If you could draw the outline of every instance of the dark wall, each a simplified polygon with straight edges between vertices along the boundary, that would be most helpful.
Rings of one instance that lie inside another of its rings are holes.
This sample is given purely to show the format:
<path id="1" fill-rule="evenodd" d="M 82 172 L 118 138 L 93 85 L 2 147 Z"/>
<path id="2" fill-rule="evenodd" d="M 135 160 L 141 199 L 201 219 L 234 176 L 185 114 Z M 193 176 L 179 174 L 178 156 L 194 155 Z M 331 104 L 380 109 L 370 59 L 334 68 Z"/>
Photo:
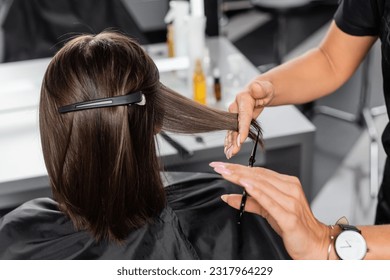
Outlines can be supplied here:
<path id="1" fill-rule="evenodd" d="M 61 47 L 66 40 L 75 35 L 82 33 L 97 33 L 107 29 L 114 29 L 128 34 L 138 39 L 140 43 L 148 43 L 148 41 L 135 22 L 129 14 L 120 0 L 14 0 L 2 27 L 4 32 L 4 62 L 16 61 L 51 56 Z"/>

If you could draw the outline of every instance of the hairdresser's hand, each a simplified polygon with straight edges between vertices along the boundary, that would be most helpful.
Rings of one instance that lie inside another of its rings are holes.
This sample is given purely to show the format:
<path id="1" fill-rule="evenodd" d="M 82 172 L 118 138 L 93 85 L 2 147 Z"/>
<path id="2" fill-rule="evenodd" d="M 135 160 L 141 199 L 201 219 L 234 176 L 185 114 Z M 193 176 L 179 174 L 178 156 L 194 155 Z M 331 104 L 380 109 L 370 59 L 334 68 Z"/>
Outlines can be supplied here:
<path id="1" fill-rule="evenodd" d="M 251 120 L 257 118 L 263 110 L 265 106 L 269 105 L 274 96 L 274 87 L 269 81 L 263 81 L 253 80 L 244 90 L 237 94 L 234 102 L 229 107 L 229 112 L 238 113 L 239 128 L 239 132 L 229 131 L 225 139 L 224 148 L 225 155 L 229 159 L 240 150 L 241 143 L 243 143 L 248 136 Z"/>
<path id="2" fill-rule="evenodd" d="M 280 174 L 270 170 L 256 167 L 252 168 L 240 165 L 218 162 L 214 162 L 210 164 L 216 172 L 222 175 L 225 179 L 243 187 L 249 195 L 246 204 L 245 211 L 254 213 L 263 216 L 269 223 L 276 232 L 280 235 L 289 254 L 294 259 L 326 259 L 330 238 L 329 240 L 330 229 L 315 218 L 304 195 L 301 185 L 298 179 L 294 177 Z M 243 195 L 231 194 L 221 197 L 225 202 L 238 210 Z"/>

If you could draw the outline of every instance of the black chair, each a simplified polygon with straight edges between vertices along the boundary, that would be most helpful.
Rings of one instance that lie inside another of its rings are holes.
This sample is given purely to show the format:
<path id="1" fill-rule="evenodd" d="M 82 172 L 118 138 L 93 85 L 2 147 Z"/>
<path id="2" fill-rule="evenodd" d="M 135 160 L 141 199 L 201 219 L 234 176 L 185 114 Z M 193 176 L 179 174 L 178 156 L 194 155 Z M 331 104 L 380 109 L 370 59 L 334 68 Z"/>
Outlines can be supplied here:
<path id="1" fill-rule="evenodd" d="M 286 53 L 287 39 L 288 34 L 287 25 L 287 16 L 298 11 L 303 9 L 311 5 L 312 1 L 310 0 L 251 0 L 251 4 L 252 4 L 254 8 L 262 12 L 269 13 L 272 17 L 276 19 L 277 25 L 277 29 L 274 36 L 274 51 L 275 63 L 265 68 L 268 68 L 281 64 Z"/>
<path id="2" fill-rule="evenodd" d="M 284 58 L 287 53 L 287 46 L 289 30 L 287 24 L 287 18 L 292 15 L 301 14 L 305 12 L 310 12 L 310 8 L 311 8 L 317 5 L 337 5 L 334 0 L 250 0 L 250 1 L 254 8 L 261 12 L 270 14 L 276 21 L 277 26 L 274 35 L 273 49 L 274 51 L 274 62 L 262 65 L 258 65 L 258 70 L 262 73 L 266 72 L 274 67 L 283 63 Z M 313 108 L 315 104 L 314 101 L 298 106 L 299 110 L 309 118 L 312 116 Z"/>
<path id="3" fill-rule="evenodd" d="M 370 65 L 372 58 L 372 51 L 367 54 L 367 55 L 361 66 L 361 88 L 358 107 L 355 114 L 347 112 L 327 106 L 313 106 L 313 111 L 312 118 L 318 115 L 322 115 L 337 119 L 357 126 L 362 129 L 367 129 L 370 142 L 369 147 L 369 152 L 370 156 L 369 163 L 369 178 L 370 194 L 372 198 L 376 198 L 379 190 L 379 185 L 380 179 L 379 172 L 379 148 L 380 138 L 376 128 L 374 120 L 377 116 L 382 115 L 387 113 L 386 106 L 384 105 L 373 107 L 369 107 L 370 96 L 369 75 Z"/>

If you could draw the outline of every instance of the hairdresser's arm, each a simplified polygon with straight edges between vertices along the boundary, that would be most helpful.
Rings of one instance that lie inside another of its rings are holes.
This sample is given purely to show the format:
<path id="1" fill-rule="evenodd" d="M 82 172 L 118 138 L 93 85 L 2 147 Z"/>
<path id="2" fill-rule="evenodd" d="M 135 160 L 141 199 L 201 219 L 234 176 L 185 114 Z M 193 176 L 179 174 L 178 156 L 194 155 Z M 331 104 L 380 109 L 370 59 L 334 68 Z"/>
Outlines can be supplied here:
<path id="1" fill-rule="evenodd" d="M 241 143 L 247 138 L 250 122 L 252 118 L 257 118 L 261 112 L 264 106 L 271 106 L 289 104 L 299 104 L 308 102 L 317 99 L 335 91 L 339 87 L 352 75 L 376 39 L 376 37 L 364 36 L 352 36 L 345 33 L 338 28 L 333 21 L 330 27 L 327 34 L 321 44 L 316 48 L 309 51 L 303 55 L 294 59 L 259 76 L 255 79 L 241 92 L 237 95 L 235 101 L 229 106 L 229 111 L 239 113 L 239 130 Z M 233 143 L 228 142 L 228 144 L 234 144 L 234 149 L 232 149 L 232 154 L 236 154 L 239 149 L 236 144 L 237 134 L 230 138 L 233 139 Z"/>
<path id="2" fill-rule="evenodd" d="M 210 164 L 216 172 L 220 173 L 224 178 L 232 182 L 245 188 L 249 195 L 245 210 L 262 216 L 266 219 L 272 227 L 281 237 L 288 252 L 293 259 L 327 259 L 327 253 L 330 242 L 330 234 L 337 236 L 340 230 L 337 226 L 332 232 L 329 227 L 317 220 L 314 216 L 306 199 L 299 180 L 295 177 L 280 174 L 270 170 L 262 168 L 252 168 L 244 166 L 219 162 L 215 162 Z M 358 226 L 366 240 L 369 251 L 366 256 L 366 259 L 390 259 L 390 225 L 382 226 Z M 222 196 L 224 201 L 234 208 L 239 209 L 242 195 L 231 194 Z M 333 244 L 329 259 L 337 259 Z"/>

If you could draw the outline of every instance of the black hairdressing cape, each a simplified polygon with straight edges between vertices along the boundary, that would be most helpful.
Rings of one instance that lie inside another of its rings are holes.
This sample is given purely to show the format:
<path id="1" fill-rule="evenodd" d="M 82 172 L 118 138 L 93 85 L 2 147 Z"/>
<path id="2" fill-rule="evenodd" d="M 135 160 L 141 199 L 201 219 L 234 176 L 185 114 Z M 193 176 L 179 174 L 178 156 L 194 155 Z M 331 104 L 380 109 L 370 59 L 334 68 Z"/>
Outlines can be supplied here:
<path id="1" fill-rule="evenodd" d="M 0 259 L 281 259 L 288 258 L 281 241 L 277 235 L 262 218 L 248 213 L 244 214 L 241 226 L 237 224 L 237 210 L 233 209 L 220 200 L 220 195 L 227 193 L 240 193 L 242 189 L 223 180 L 220 176 L 212 174 L 190 173 L 175 173 L 169 172 L 161 174 L 165 180 L 168 205 L 154 221 L 138 230 L 130 233 L 123 246 L 107 242 L 96 242 L 86 231 L 76 231 L 71 222 L 63 213 L 58 210 L 57 203 L 50 198 L 41 198 L 30 201 L 17 208 L 0 219 Z"/>

